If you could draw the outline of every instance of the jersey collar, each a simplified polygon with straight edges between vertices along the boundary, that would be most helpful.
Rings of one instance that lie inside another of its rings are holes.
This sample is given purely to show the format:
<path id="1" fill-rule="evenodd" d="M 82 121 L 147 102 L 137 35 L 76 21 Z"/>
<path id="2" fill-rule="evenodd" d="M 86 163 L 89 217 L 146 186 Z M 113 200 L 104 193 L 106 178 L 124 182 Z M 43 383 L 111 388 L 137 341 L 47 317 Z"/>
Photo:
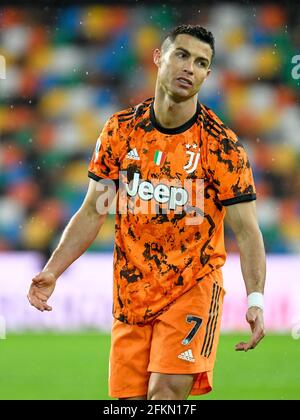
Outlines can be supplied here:
<path id="1" fill-rule="evenodd" d="M 197 103 L 197 108 L 195 113 L 193 117 L 183 124 L 177 127 L 171 128 L 166 128 L 160 125 L 155 116 L 153 104 L 155 104 L 153 100 L 150 105 L 150 119 L 153 126 L 159 131 L 164 134 L 178 134 L 182 133 L 190 128 L 197 120 L 198 116 L 201 111 L 201 107 L 199 103 L 198 101 Z"/>

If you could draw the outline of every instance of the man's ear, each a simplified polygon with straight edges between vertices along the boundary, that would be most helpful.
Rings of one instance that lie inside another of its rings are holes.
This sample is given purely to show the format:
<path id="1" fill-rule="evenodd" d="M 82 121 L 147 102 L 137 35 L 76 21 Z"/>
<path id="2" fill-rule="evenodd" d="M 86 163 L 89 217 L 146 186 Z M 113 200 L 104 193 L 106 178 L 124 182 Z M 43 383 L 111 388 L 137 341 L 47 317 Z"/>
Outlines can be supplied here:
<path id="1" fill-rule="evenodd" d="M 211 69 L 208 69 L 207 74 L 205 78 L 205 80 L 208 78 L 211 72 Z"/>
<path id="2" fill-rule="evenodd" d="M 153 60 L 154 64 L 158 67 L 160 66 L 161 55 L 161 51 L 157 48 L 156 48 L 153 53 Z"/>

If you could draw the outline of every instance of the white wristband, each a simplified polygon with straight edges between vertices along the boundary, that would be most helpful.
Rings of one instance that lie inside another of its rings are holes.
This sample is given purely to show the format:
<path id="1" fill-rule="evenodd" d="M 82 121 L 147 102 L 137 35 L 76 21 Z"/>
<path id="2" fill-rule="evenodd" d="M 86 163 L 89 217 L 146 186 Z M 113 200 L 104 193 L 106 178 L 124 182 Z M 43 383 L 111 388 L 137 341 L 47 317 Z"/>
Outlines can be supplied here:
<path id="1" fill-rule="evenodd" d="M 257 292 L 253 292 L 248 295 L 248 309 L 255 306 L 261 308 L 263 311 L 264 307 L 264 298 L 262 293 Z"/>

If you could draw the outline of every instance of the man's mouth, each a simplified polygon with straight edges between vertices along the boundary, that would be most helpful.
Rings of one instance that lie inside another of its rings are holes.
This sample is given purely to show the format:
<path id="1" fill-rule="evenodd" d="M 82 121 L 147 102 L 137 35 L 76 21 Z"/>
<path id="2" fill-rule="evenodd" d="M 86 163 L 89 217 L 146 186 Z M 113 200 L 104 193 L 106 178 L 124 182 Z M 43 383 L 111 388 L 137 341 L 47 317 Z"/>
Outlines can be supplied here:
<path id="1" fill-rule="evenodd" d="M 180 84 L 187 87 L 191 87 L 193 85 L 192 81 L 188 79 L 183 77 L 180 77 L 176 79 L 180 82 Z"/>

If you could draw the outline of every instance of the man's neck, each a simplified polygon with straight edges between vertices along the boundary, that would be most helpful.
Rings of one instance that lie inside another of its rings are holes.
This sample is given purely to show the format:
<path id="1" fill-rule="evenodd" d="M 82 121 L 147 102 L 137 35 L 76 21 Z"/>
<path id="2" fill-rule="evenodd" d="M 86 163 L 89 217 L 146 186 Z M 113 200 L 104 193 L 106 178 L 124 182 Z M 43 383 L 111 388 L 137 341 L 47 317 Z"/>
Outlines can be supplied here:
<path id="1" fill-rule="evenodd" d="M 170 98 L 167 94 L 159 92 L 156 89 L 156 93 L 153 106 L 156 120 L 162 127 L 167 128 L 173 128 L 178 127 L 184 124 L 188 121 L 195 115 L 197 108 L 197 96 L 192 97 L 186 100 L 187 101 L 176 102 Z"/>

